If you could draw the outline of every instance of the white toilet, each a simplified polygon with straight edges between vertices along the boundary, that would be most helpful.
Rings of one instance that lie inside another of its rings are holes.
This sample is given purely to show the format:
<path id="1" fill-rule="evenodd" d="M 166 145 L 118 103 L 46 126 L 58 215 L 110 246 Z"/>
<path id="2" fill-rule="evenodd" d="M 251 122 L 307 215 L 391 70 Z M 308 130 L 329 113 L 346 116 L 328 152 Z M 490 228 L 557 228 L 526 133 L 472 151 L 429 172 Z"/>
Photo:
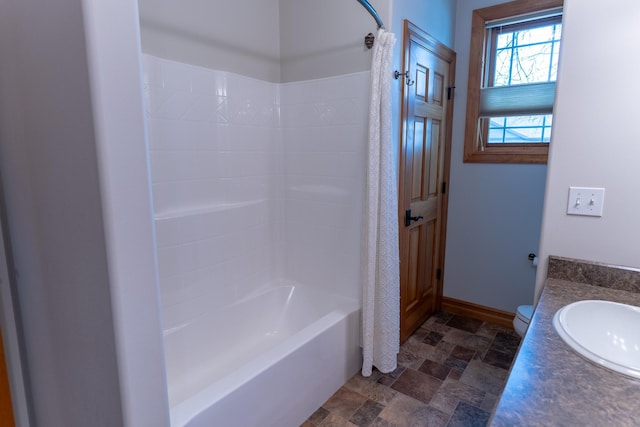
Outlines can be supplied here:
<path id="1" fill-rule="evenodd" d="M 520 337 L 524 337 L 526 331 L 529 325 L 532 316 L 533 310 L 533 305 L 522 305 L 517 307 L 516 315 L 513 321 L 513 325 L 515 330 Z"/>

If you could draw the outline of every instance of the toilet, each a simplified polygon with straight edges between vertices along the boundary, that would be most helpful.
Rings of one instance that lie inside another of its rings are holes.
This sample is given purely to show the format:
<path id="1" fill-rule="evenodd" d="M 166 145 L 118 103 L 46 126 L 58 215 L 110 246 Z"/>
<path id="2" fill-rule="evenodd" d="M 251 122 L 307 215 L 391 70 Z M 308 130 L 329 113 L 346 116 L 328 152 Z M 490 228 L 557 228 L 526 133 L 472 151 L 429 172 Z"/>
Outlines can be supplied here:
<path id="1" fill-rule="evenodd" d="M 532 316 L 533 310 L 533 305 L 520 305 L 517 309 L 515 319 L 514 317 L 513 324 L 514 328 L 520 337 L 524 337 L 526 331 L 529 325 Z"/>

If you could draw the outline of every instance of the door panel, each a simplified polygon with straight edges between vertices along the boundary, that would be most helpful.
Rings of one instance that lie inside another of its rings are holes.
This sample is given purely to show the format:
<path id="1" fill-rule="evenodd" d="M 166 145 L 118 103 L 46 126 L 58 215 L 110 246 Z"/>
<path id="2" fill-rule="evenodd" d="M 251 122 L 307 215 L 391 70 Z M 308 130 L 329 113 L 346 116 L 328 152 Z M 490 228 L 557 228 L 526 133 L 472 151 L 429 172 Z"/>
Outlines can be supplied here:
<path id="1" fill-rule="evenodd" d="M 403 129 L 400 160 L 400 218 L 401 292 L 401 341 L 405 340 L 435 309 L 442 292 L 437 278 L 443 264 L 444 233 L 446 198 L 441 191 L 443 183 L 448 176 L 448 152 L 450 148 L 450 134 L 452 103 L 447 97 L 447 88 L 453 85 L 453 71 L 455 67 L 455 53 L 437 42 L 405 20 L 404 54 L 406 70 L 411 78 L 404 81 L 403 118 Z M 412 220 L 408 226 L 404 224 L 406 210 L 411 210 Z"/>
<path id="2" fill-rule="evenodd" d="M 429 160 L 427 163 L 429 169 L 428 178 L 428 197 L 431 198 L 437 197 L 440 160 L 439 151 L 441 148 L 441 126 L 439 120 L 432 120 L 431 123 L 429 135 Z"/>
<path id="3" fill-rule="evenodd" d="M 423 196 L 423 168 L 424 162 L 423 158 L 424 154 L 423 152 L 425 136 L 425 124 L 421 121 L 417 121 L 414 125 L 415 129 L 414 134 L 413 155 L 412 176 L 412 185 L 411 200 L 420 200 Z"/>
<path id="4" fill-rule="evenodd" d="M 416 227 L 409 232 L 410 245 L 410 254 L 408 270 L 409 268 L 409 278 L 407 286 L 406 299 L 407 297 L 407 308 L 411 309 L 414 305 L 418 303 L 420 298 L 418 284 L 421 280 L 421 272 L 419 267 L 420 245 L 422 239 L 420 238 L 421 228 Z"/>

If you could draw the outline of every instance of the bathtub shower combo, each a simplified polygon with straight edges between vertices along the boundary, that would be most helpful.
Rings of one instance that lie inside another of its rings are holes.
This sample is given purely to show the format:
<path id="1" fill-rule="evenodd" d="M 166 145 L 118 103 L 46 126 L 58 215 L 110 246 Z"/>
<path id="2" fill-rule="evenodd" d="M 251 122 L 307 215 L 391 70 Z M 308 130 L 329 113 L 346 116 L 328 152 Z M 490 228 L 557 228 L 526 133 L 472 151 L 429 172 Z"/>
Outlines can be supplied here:
<path id="1" fill-rule="evenodd" d="M 143 55 L 144 72 L 165 347 L 172 426 L 203 426 L 298 425 L 360 368 L 359 327 L 360 290 L 359 285 L 360 244 L 369 72 L 282 85 Z"/>

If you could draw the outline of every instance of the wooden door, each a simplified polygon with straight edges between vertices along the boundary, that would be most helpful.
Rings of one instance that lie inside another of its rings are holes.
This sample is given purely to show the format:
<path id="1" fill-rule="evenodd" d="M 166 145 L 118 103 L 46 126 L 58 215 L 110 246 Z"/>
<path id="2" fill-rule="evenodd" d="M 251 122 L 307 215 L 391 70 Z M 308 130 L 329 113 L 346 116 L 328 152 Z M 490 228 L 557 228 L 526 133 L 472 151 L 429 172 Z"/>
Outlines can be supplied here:
<path id="1" fill-rule="evenodd" d="M 447 196 L 446 186 L 449 172 L 453 95 L 455 64 L 455 53 L 405 19 L 404 34 L 404 61 L 402 125 L 402 136 L 400 159 L 400 179 L 399 204 L 400 230 L 401 342 L 405 341 L 428 317 L 439 306 L 442 293 L 442 274 L 444 263 L 444 247 L 446 226 Z"/>

